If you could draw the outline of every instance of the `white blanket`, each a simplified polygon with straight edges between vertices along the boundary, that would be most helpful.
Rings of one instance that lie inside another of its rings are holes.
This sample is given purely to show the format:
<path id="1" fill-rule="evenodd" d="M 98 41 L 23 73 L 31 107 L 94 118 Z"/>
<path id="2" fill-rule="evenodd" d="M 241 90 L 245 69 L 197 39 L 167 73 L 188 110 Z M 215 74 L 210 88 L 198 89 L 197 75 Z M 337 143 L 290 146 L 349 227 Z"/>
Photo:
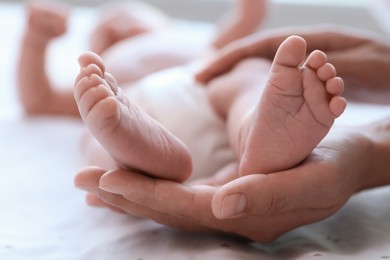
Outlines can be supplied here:
<path id="1" fill-rule="evenodd" d="M 87 207 L 84 202 L 84 193 L 73 187 L 73 175 L 85 165 L 79 147 L 83 125 L 77 120 L 47 117 L 28 119 L 21 115 L 16 96 L 15 69 L 16 55 L 24 21 L 23 8 L 19 5 L 0 4 L 0 163 L 0 259 L 189 259 L 356 259 L 385 259 L 390 257 L 390 188 L 382 188 L 364 192 L 356 195 L 335 215 L 324 221 L 294 230 L 270 244 L 264 245 L 221 235 L 194 234 L 161 226 L 151 221 L 117 214 L 107 210 Z M 89 29 L 94 13 L 86 9 L 77 9 L 72 15 L 71 33 L 54 45 L 49 53 L 51 66 L 50 70 L 56 82 L 71 84 L 77 69 L 76 59 L 79 53 L 85 49 L 86 34 L 81 32 Z M 359 124 L 380 118 L 390 113 L 390 109 L 385 107 L 350 104 L 349 108 L 338 122 L 340 124 Z M 57 50 L 67 45 L 67 55 Z"/>

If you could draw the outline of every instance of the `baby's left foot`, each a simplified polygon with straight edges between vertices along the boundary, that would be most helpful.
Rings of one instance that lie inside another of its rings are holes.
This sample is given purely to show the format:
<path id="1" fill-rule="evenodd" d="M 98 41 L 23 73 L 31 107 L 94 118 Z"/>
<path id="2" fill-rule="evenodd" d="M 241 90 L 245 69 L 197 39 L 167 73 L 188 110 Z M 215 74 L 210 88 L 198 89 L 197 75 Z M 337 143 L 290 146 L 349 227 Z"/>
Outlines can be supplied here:
<path id="1" fill-rule="evenodd" d="M 67 23 L 69 12 L 69 8 L 65 5 L 59 3 L 45 2 L 40 2 L 34 3 L 34 2 L 29 4 L 28 8 L 27 27 L 26 34 L 28 37 L 43 41 L 46 43 L 51 40 L 62 35 L 66 32 L 67 28 Z"/>
<path id="2" fill-rule="evenodd" d="M 161 12 L 157 9 L 145 3 L 141 2 L 130 1 L 126 4 L 120 3 L 119 6 L 114 6 L 110 8 L 103 8 L 102 13 L 98 16 L 100 17 L 96 27 L 92 32 L 90 42 L 90 49 L 97 54 L 101 54 L 115 44 L 125 39 L 137 36 L 146 33 L 161 29 L 168 25 L 168 18 Z"/>
<path id="3" fill-rule="evenodd" d="M 306 49 L 306 42 L 300 37 L 292 36 L 285 40 L 279 48 L 272 64 L 269 78 L 259 103 L 253 112 L 247 115 L 243 122 L 239 138 L 240 175 L 244 175 L 256 173 L 270 173 L 290 168 L 303 161 L 325 136 L 333 125 L 335 119 L 342 114 L 346 106 L 346 100 L 340 96 L 343 91 L 344 86 L 341 78 L 336 77 L 336 70 L 331 64 L 327 63 L 327 58 L 325 54 L 319 51 L 312 52 L 305 61 Z M 299 65 L 304 62 L 303 66 Z"/>
<path id="4" fill-rule="evenodd" d="M 82 118 L 90 131 L 108 152 L 119 166 L 149 174 L 156 177 L 169 179 L 177 181 L 183 181 L 189 177 L 192 171 L 192 163 L 190 153 L 184 144 L 156 121 L 136 106 L 130 102 L 118 86 L 111 74 L 105 72 L 103 61 L 95 53 L 84 53 L 79 59 L 81 69 L 75 83 L 74 95 Z"/>

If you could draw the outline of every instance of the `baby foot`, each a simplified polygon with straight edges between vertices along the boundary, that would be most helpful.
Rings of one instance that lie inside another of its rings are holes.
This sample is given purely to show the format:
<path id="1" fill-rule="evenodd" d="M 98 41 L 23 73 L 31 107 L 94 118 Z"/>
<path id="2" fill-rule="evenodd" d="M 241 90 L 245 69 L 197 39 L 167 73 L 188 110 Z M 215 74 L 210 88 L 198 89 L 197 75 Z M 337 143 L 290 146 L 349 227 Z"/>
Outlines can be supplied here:
<path id="1" fill-rule="evenodd" d="M 117 6 L 116 5 L 108 9 L 103 7 L 102 17 L 91 34 L 90 45 L 90 49 L 94 52 L 100 54 L 112 46 L 116 43 L 128 38 L 134 37 L 144 33 L 146 33 L 167 27 L 168 21 L 167 17 L 158 10 L 142 2 L 132 2 L 124 4 L 122 3 Z"/>
<path id="2" fill-rule="evenodd" d="M 302 66 L 299 65 L 305 60 L 306 48 L 306 43 L 301 37 L 293 36 L 283 42 L 277 52 L 271 68 L 269 78 L 259 103 L 253 112 L 247 115 L 242 123 L 240 143 L 241 150 L 240 175 L 244 175 L 256 173 L 269 173 L 290 168 L 296 165 L 306 158 L 309 154 L 325 136 L 333 124 L 335 119 L 342 114 L 346 106 L 346 100 L 340 96 L 344 88 L 343 81 L 336 74 L 335 68 L 327 62 L 327 57 L 323 52 L 315 51 L 310 54 Z"/>
<path id="3" fill-rule="evenodd" d="M 27 34 L 31 34 L 32 38 L 37 38 L 48 41 L 65 33 L 67 29 L 68 11 L 69 13 L 68 7 L 64 5 L 59 3 L 47 2 L 36 2 L 29 5 L 27 24 Z"/>
<path id="4" fill-rule="evenodd" d="M 82 118 L 90 131 L 110 154 L 119 166 L 140 171 L 161 178 L 183 181 L 188 178 L 192 170 L 191 157 L 188 150 L 183 143 L 152 118 L 129 101 L 119 87 L 111 74 L 105 72 L 105 67 L 100 57 L 93 53 L 84 53 L 79 59 L 81 69 L 75 83 L 74 95 Z"/>

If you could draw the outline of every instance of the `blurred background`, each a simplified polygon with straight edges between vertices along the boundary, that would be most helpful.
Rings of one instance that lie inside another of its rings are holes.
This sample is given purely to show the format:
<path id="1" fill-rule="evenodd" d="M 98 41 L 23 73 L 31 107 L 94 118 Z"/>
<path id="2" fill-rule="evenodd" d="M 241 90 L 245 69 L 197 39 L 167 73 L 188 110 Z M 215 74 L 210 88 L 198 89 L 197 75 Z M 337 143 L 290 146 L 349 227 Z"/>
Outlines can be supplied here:
<path id="1" fill-rule="evenodd" d="M 281 0 L 272 0 L 270 7 L 269 18 L 267 23 L 267 27 L 271 27 L 291 25 L 303 25 L 321 23 L 331 23 L 357 27 L 362 29 L 366 29 L 381 33 L 390 34 L 390 1 L 386 0 Z M 229 6 L 235 2 L 235 0 L 143 0 L 160 8 L 173 17 L 214 22 L 220 18 L 229 8 Z M 80 6 L 98 6 L 102 4 L 115 2 L 104 0 L 58 0 Z M 9 2 L 11 3 L 24 2 L 19 0 L 2 0 L 1 2 Z"/>

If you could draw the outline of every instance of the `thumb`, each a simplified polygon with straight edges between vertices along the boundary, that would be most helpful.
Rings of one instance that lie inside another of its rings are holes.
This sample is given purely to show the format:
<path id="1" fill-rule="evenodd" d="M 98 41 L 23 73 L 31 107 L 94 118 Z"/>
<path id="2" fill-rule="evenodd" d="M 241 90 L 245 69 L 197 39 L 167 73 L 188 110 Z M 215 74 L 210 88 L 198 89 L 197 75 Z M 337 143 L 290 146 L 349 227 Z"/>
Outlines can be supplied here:
<path id="1" fill-rule="evenodd" d="M 241 177 L 226 184 L 217 190 L 212 199 L 212 210 L 215 217 L 219 219 L 229 219 L 238 218 L 246 216 L 262 216 L 279 214 L 291 210 L 307 208 L 312 202 L 314 197 L 318 197 L 321 193 L 320 189 L 315 188 L 322 183 L 311 176 L 297 179 L 297 175 L 292 172 L 280 172 L 267 175 L 265 174 L 255 174 Z"/>
<path id="2" fill-rule="evenodd" d="M 221 219 L 226 219 L 237 218 L 252 214 L 253 213 L 262 215 L 266 215 L 272 205 L 272 197 L 263 189 L 267 187 L 268 175 L 258 174 L 255 175 L 250 175 L 241 177 L 230 182 L 221 187 L 214 195 L 212 201 L 212 211 L 216 218 Z"/>

